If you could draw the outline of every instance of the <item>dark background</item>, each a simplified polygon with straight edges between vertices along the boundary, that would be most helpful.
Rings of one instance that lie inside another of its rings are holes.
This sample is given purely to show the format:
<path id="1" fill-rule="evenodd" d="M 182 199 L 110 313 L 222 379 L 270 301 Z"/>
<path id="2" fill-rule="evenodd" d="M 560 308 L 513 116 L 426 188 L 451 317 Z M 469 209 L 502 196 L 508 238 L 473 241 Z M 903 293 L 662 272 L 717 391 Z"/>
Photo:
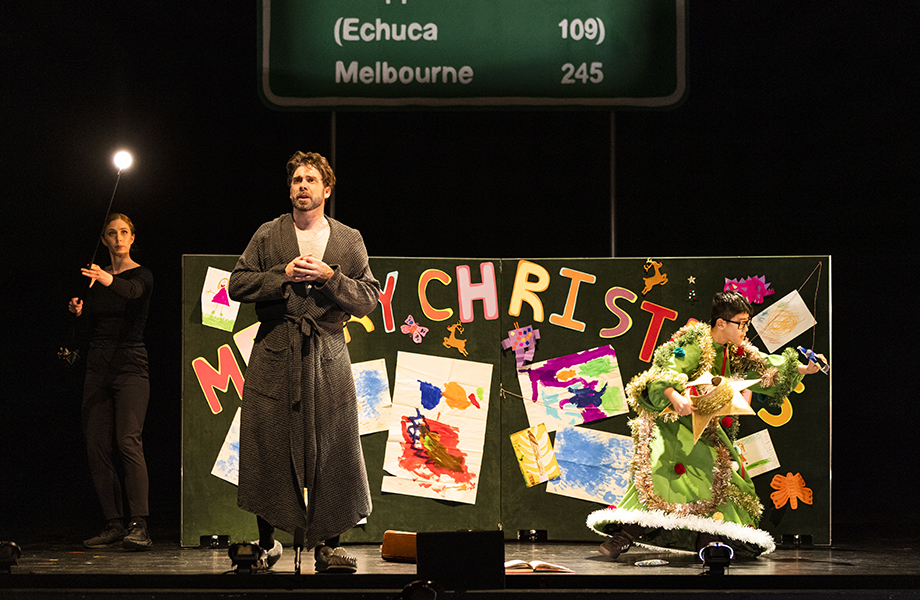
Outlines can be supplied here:
<path id="1" fill-rule="evenodd" d="M 150 470 L 152 526 L 178 532 L 180 475 L 181 254 L 239 254 L 259 224 L 289 210 L 283 164 L 296 149 L 331 153 L 331 112 L 283 112 L 270 110 L 258 99 L 256 2 L 188 2 L 8 2 L 2 13 L 2 240 L 3 390 L 0 396 L 0 538 L 26 542 L 42 534 L 82 540 L 102 524 L 85 465 L 79 421 L 79 391 L 73 375 L 54 353 L 71 339 L 67 300 L 86 285 L 77 270 L 90 259 L 116 177 L 110 158 L 121 147 L 134 152 L 135 164 L 121 176 L 114 210 L 129 214 L 138 226 L 134 257 L 156 275 L 147 333 L 153 391 L 144 438 Z M 914 312 L 916 202 L 920 180 L 920 34 L 920 5 L 915 0 L 843 1 L 710 0 L 689 3 L 688 92 L 681 106 L 665 111 L 616 111 L 615 120 L 616 255 L 642 257 L 832 254 L 834 392 L 833 445 L 834 523 L 863 533 L 916 533 L 913 424 L 917 403 L 911 370 Z M 335 115 L 336 217 L 362 231 L 372 256 L 543 257 L 610 257 L 610 112 L 510 109 L 483 111 L 338 111 Z"/>

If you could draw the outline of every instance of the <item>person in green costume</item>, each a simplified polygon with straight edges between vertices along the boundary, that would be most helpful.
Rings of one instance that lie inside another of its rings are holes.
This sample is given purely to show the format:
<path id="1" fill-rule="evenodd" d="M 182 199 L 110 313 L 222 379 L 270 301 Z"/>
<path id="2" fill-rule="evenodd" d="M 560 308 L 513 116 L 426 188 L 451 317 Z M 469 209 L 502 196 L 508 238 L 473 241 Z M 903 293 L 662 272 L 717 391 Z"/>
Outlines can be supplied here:
<path id="1" fill-rule="evenodd" d="M 742 393 L 749 404 L 752 391 L 763 394 L 778 407 L 805 375 L 818 371 L 816 363 L 800 364 L 795 349 L 787 348 L 780 356 L 761 353 L 745 338 L 754 310 L 742 294 L 728 290 L 714 295 L 710 323 L 689 323 L 655 351 L 651 368 L 633 378 L 626 389 L 628 402 L 638 416 L 630 422 L 635 446 L 631 481 L 619 506 L 590 513 L 586 524 L 597 533 L 608 537 L 599 551 L 613 560 L 630 548 L 634 540 L 648 546 L 696 552 L 713 541 L 721 541 L 742 555 L 753 556 L 776 549 L 771 535 L 757 527 L 763 508 L 734 444 L 738 420 L 713 418 L 695 441 L 692 414 L 699 409 L 690 397 L 698 391 L 688 384 L 710 375 L 726 379 L 760 380 Z"/>

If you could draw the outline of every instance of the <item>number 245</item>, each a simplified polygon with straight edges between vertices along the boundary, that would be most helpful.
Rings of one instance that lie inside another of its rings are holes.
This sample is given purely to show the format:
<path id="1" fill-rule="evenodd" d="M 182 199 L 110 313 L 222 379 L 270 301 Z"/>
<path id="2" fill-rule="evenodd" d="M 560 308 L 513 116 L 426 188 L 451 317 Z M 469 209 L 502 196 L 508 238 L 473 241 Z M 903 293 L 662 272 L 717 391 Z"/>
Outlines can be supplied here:
<path id="1" fill-rule="evenodd" d="M 563 75 L 561 84 L 574 84 L 579 80 L 583 83 L 600 83 L 603 79 L 602 66 L 602 62 L 592 62 L 589 67 L 587 63 L 583 63 L 577 67 L 571 63 L 567 63 L 562 66 Z"/>

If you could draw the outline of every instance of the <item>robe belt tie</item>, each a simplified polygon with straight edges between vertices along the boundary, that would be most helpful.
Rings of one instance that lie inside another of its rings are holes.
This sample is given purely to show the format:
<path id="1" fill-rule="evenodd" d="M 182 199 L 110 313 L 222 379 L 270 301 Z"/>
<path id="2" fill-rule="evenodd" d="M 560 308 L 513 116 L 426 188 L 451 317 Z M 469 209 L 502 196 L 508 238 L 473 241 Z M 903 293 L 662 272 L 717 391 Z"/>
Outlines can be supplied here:
<path id="1" fill-rule="evenodd" d="M 299 317 L 285 316 L 285 320 L 293 322 L 299 327 L 300 331 L 304 336 L 308 337 L 312 336 L 315 331 L 316 335 L 321 335 L 321 330 L 315 320 L 310 316 L 305 314 Z"/>
<path id="2" fill-rule="evenodd" d="M 298 317 L 286 314 L 283 321 L 293 323 L 299 330 L 302 335 L 290 340 L 291 344 L 292 355 L 299 360 L 303 351 L 303 337 L 310 337 L 315 333 L 317 336 L 321 334 L 321 330 L 314 318 L 305 314 Z M 299 375 L 292 380 L 292 388 L 290 394 L 290 404 L 291 408 L 295 408 L 301 401 L 301 381 Z M 297 368 L 294 371 L 299 374 L 301 369 Z"/>

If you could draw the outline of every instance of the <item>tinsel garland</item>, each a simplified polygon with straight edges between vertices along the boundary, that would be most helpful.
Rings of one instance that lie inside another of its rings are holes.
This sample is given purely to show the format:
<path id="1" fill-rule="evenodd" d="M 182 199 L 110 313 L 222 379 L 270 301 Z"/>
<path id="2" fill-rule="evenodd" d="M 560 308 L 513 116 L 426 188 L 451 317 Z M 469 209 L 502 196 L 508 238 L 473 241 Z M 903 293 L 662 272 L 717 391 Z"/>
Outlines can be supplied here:
<path id="1" fill-rule="evenodd" d="M 730 402 L 734 396 L 734 389 L 724 378 L 721 383 L 717 385 L 710 395 L 691 397 L 694 406 L 704 414 L 709 414 L 714 413 Z"/>
<path id="2" fill-rule="evenodd" d="M 782 354 L 783 359 L 783 363 L 778 372 L 775 383 L 772 387 L 772 396 L 769 397 L 768 404 L 775 407 L 781 406 L 783 399 L 789 396 L 801 380 L 802 376 L 798 370 L 799 361 L 796 352 L 793 348 L 786 348 Z"/>
<path id="3" fill-rule="evenodd" d="M 655 434 L 654 420 L 644 416 L 629 421 L 635 440 L 635 450 L 631 465 L 633 481 L 641 504 L 649 509 L 682 516 L 690 515 L 707 516 L 715 512 L 726 500 L 730 499 L 750 513 L 753 519 L 758 522 L 763 509 L 757 497 L 743 492 L 730 483 L 732 472 L 732 458 L 728 447 L 714 435 L 711 439 L 718 454 L 713 466 L 713 479 L 710 499 L 701 499 L 688 503 L 678 503 L 668 502 L 655 492 L 652 478 L 651 443 Z"/>
<path id="4" fill-rule="evenodd" d="M 720 420 L 716 419 L 711 420 L 706 426 L 703 433 L 709 439 L 715 442 L 718 438 L 717 430 L 720 426 L 725 433 L 730 442 L 734 445 L 737 438 L 740 427 L 738 418 L 733 418 L 730 426 L 726 427 Z"/>
<path id="5" fill-rule="evenodd" d="M 760 520 L 763 510 L 763 506 L 756 495 L 743 492 L 735 485 L 730 485 L 727 493 L 728 499 L 732 501 L 746 511 L 752 518 L 756 526 L 759 526 Z"/>
<path id="6" fill-rule="evenodd" d="M 756 494 L 751 494 L 743 491 L 736 485 L 729 483 L 726 494 L 728 499 L 734 501 L 739 506 L 749 513 L 756 525 L 759 525 L 760 520 L 763 510 L 763 506 Z M 719 449 L 725 448 L 728 453 L 727 448 L 718 436 L 718 429 L 713 420 L 704 432 L 704 435 Z M 731 428 L 736 437 L 738 428 L 737 419 L 735 419 Z M 730 440 L 733 444 L 736 438 L 729 435 Z M 729 462 L 731 460 L 730 453 L 729 455 Z"/>
<path id="7" fill-rule="evenodd" d="M 690 503 L 674 503 L 666 501 L 654 491 L 650 449 L 656 418 L 673 422 L 680 418 L 675 412 L 662 415 L 657 411 L 647 409 L 640 401 L 652 381 L 664 383 L 682 392 L 689 381 L 711 372 L 715 363 L 716 355 L 709 325 L 699 322 L 684 326 L 654 352 L 652 368 L 632 378 L 626 388 L 627 402 L 639 416 L 629 421 L 635 443 L 635 452 L 629 468 L 641 503 L 649 509 L 679 516 L 695 516 L 704 517 L 713 513 L 728 499 L 749 513 L 755 522 L 759 522 L 763 507 L 756 495 L 744 492 L 730 482 L 733 470 L 730 451 L 717 435 L 719 425 L 716 421 L 709 425 L 705 434 L 717 450 L 717 457 L 713 465 L 713 477 L 710 500 L 701 499 Z M 781 403 L 799 381 L 795 351 L 790 348 L 783 353 L 784 362 L 781 371 L 771 366 L 751 343 L 745 340 L 739 347 L 728 343 L 725 347 L 730 372 L 745 375 L 752 371 L 759 375 L 762 387 L 775 389 L 774 400 Z M 677 373 L 670 369 L 672 357 L 678 354 L 682 357 L 686 355 L 684 348 L 693 345 L 700 348 L 699 362 L 691 374 Z M 731 442 L 738 438 L 738 419 L 734 419 L 730 427 L 724 428 Z"/>
<path id="8" fill-rule="evenodd" d="M 626 388 L 627 403 L 638 415 L 647 415 L 653 419 L 659 415 L 658 411 L 649 411 L 641 404 L 640 400 L 649 383 L 656 381 L 667 383 L 673 387 L 683 389 L 689 380 L 687 374 L 678 374 L 653 367 L 632 378 Z M 680 416 L 675 413 L 661 417 L 672 421 L 677 420 Z"/>
<path id="9" fill-rule="evenodd" d="M 734 444 L 737 439 L 740 427 L 738 418 L 733 418 L 730 426 L 726 427 L 722 425 L 723 429 L 730 441 Z"/>
<path id="10" fill-rule="evenodd" d="M 661 345 L 654 353 L 652 368 L 632 378 L 626 389 L 628 403 L 637 413 L 657 416 L 657 412 L 650 411 L 641 406 L 640 400 L 650 382 L 657 381 L 668 383 L 682 392 L 687 382 L 699 378 L 702 374 L 711 372 L 716 359 L 710 327 L 707 323 L 699 322 L 686 325 L 677 331 L 668 342 Z M 797 368 L 798 362 L 794 349 L 788 348 L 783 352 L 784 361 L 781 372 L 764 359 L 759 350 L 745 339 L 739 347 L 728 343 L 725 347 L 731 373 L 736 373 L 743 376 L 752 371 L 759 376 L 762 388 L 773 388 L 774 392 L 767 404 L 773 406 L 780 406 L 784 397 L 788 396 L 799 381 Z M 671 358 L 677 349 L 681 349 L 693 345 L 700 347 L 700 357 L 696 369 L 689 374 L 675 374 L 669 369 Z M 670 414 L 665 417 L 672 421 L 679 416 Z"/>
<path id="11" fill-rule="evenodd" d="M 776 383 L 777 369 L 769 365 L 763 357 L 758 349 L 751 344 L 748 340 L 744 340 L 739 347 L 732 344 L 726 344 L 730 372 L 744 376 L 750 371 L 756 372 L 761 380 L 760 385 L 765 388 L 773 387 Z"/>
<path id="12" fill-rule="evenodd" d="M 661 345 L 653 354 L 653 367 L 664 370 L 668 368 L 671 357 L 676 349 L 692 345 L 699 346 L 701 353 L 698 369 L 689 375 L 689 379 L 696 379 L 704 373 L 709 372 L 714 364 L 715 354 L 712 344 L 710 329 L 706 323 L 699 322 L 686 325 L 677 331 L 667 343 Z"/>

